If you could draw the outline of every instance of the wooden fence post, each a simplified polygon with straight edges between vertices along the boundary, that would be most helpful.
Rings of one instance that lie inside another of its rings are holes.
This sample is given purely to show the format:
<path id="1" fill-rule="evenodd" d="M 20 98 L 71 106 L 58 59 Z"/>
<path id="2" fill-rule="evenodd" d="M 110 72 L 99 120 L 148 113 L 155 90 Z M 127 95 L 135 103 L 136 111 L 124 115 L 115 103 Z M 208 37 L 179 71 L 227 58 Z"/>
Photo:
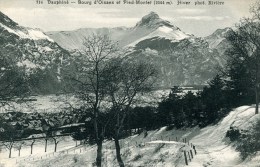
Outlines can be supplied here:
<path id="1" fill-rule="evenodd" d="M 193 160 L 193 155 L 192 150 L 190 150 L 191 157 Z"/>
<path id="2" fill-rule="evenodd" d="M 187 154 L 186 156 L 186 151 L 184 151 L 185 163 L 187 165 L 188 165 Z"/>
<path id="3" fill-rule="evenodd" d="M 195 146 L 193 144 L 193 148 L 196 156 L 196 154 L 197 154 Z"/>
<path id="4" fill-rule="evenodd" d="M 191 161 L 191 157 L 189 152 L 188 151 L 188 156 L 190 161 Z"/>

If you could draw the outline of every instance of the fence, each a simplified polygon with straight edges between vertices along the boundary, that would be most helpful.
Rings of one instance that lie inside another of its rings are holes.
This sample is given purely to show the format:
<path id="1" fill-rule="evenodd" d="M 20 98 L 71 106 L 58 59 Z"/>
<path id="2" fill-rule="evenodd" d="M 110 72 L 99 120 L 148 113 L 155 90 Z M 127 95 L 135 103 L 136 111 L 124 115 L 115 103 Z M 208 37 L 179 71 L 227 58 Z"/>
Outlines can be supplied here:
<path id="1" fill-rule="evenodd" d="M 57 156 L 68 154 L 79 154 L 84 152 L 96 146 L 87 147 L 84 145 L 80 145 L 66 150 L 58 151 L 59 152 L 46 153 L 42 155 L 37 155 L 37 154 L 24 158 L 20 158 L 16 159 L 16 163 L 29 161 L 33 161 L 40 160 L 52 157 Z"/>
<path id="2" fill-rule="evenodd" d="M 197 151 L 195 146 L 191 143 L 190 144 L 190 149 L 186 150 L 183 150 L 185 163 L 186 165 L 190 164 L 188 163 L 191 162 L 195 155 L 197 155 Z M 189 147 L 189 142 L 188 145 Z"/>
<path id="3" fill-rule="evenodd" d="M 126 149 L 130 147 L 144 147 L 147 143 L 155 141 L 170 142 L 174 141 L 179 143 L 183 143 L 184 144 L 182 148 L 183 149 L 180 149 L 181 154 L 175 155 L 176 156 L 171 158 L 176 159 L 180 159 L 181 163 L 188 165 L 192 160 L 197 153 L 196 148 L 192 143 L 189 143 L 186 138 L 182 138 L 175 136 L 168 137 L 166 138 L 162 136 L 159 136 L 155 137 L 151 136 L 149 137 L 139 137 L 143 139 L 141 140 L 134 140 L 136 139 L 128 140 L 130 139 L 124 140 L 125 139 L 119 141 L 120 147 L 122 150 Z M 67 154 L 80 154 L 95 148 L 95 146 L 88 147 L 85 145 L 80 145 L 64 150 L 58 152 L 46 153 L 42 155 L 37 155 L 24 158 L 15 159 L 17 164 L 29 161 L 34 161 L 41 160 L 52 157 L 59 156 Z M 115 147 L 113 142 L 109 142 L 105 142 L 104 146 L 102 147 L 104 148 L 103 161 L 104 164 L 109 164 L 109 162 L 117 160 L 116 159 L 116 157 L 111 157 L 111 150 L 113 155 L 115 155 Z M 87 166 L 93 166 L 94 159 L 92 162 L 88 162 Z"/>

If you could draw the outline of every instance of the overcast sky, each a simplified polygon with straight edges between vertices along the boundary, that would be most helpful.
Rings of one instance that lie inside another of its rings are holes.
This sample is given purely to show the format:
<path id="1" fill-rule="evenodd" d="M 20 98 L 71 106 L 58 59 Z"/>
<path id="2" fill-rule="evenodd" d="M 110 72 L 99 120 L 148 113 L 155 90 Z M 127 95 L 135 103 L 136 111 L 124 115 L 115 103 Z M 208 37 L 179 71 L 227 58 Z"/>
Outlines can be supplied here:
<path id="1" fill-rule="evenodd" d="M 65 5 L 51 5 L 47 4 L 47 0 L 42 0 L 44 4 L 42 5 L 37 5 L 35 0 L 0 0 L 0 10 L 22 26 L 39 28 L 45 31 L 51 31 L 74 30 L 79 28 L 94 27 L 112 27 L 123 26 L 132 27 L 145 15 L 152 11 L 158 13 L 160 17 L 171 22 L 187 33 L 193 34 L 199 36 L 205 36 L 210 34 L 218 28 L 223 28 L 232 26 L 239 21 L 240 17 L 249 16 L 249 8 L 256 0 L 221 0 L 226 4 L 219 6 L 210 6 L 206 5 L 202 6 L 195 6 L 194 3 L 197 0 L 182 0 L 185 1 L 190 1 L 191 5 L 176 6 L 176 0 L 164 0 L 167 1 L 172 1 L 174 4 L 169 6 L 165 5 L 123 5 L 125 4 L 117 5 L 82 5 L 75 4 Z M 77 2 L 79 0 L 68 0 Z M 206 2 L 209 0 L 203 0 Z"/>

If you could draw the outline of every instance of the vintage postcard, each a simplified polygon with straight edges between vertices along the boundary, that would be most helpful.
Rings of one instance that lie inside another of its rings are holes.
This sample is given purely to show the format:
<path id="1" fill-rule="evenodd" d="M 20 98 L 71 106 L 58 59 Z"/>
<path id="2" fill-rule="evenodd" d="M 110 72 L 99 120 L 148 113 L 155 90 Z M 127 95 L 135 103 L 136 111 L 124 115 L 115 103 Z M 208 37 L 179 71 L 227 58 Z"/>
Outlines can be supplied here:
<path id="1" fill-rule="evenodd" d="M 125 167 L 178 167 L 187 166 L 198 167 L 259 166 L 260 162 L 259 132 L 260 124 L 258 110 L 260 86 L 260 4 L 257 0 L 52 0 L 0 0 L 0 167 L 93 167 L 112 167 L 116 166 Z"/>

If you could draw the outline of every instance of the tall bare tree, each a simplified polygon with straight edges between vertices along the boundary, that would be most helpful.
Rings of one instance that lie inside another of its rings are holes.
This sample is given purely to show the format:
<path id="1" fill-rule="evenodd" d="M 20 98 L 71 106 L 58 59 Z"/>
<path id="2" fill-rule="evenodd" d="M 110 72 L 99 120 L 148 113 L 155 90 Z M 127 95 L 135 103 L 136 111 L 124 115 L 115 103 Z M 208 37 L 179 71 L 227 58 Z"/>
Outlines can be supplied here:
<path id="1" fill-rule="evenodd" d="M 236 25 L 236 30 L 228 34 L 227 38 L 233 47 L 230 49 L 228 54 L 231 55 L 231 59 L 236 63 L 243 63 L 246 67 L 248 69 L 249 73 L 251 76 L 247 78 L 252 78 L 254 84 L 255 96 L 255 104 L 256 102 L 255 114 L 259 114 L 259 100 L 260 78 L 260 2 L 256 2 L 254 6 L 252 6 L 250 11 L 252 15 L 251 17 L 241 19 L 240 23 Z"/>
<path id="2" fill-rule="evenodd" d="M 107 80 L 106 83 L 106 89 L 109 101 L 112 103 L 112 115 L 115 119 L 111 122 L 114 130 L 113 134 L 114 142 L 115 140 L 116 154 L 117 160 L 120 167 L 124 167 L 124 163 L 121 157 L 119 140 L 121 136 L 123 129 L 124 121 L 132 104 L 135 104 L 136 97 L 142 93 L 149 91 L 153 88 L 157 71 L 151 64 L 143 62 L 139 62 L 129 61 L 122 59 L 116 58 L 118 59 L 113 60 L 109 63 L 105 72 Z"/>
<path id="3" fill-rule="evenodd" d="M 85 37 L 83 44 L 83 48 L 79 51 L 79 55 L 74 57 L 73 63 L 73 70 L 69 70 L 69 76 L 70 82 L 73 88 L 73 91 L 77 97 L 77 98 L 81 100 L 83 105 L 87 109 L 91 109 L 93 124 L 95 135 L 95 140 L 97 145 L 97 149 L 96 166 L 101 167 L 102 155 L 102 143 L 104 139 L 104 135 L 105 131 L 104 124 L 100 120 L 100 115 L 102 102 L 104 102 L 105 94 L 104 88 L 106 84 L 104 78 L 103 69 L 107 61 L 116 54 L 117 50 L 117 43 L 111 41 L 107 35 L 94 34 L 86 38 Z"/>

